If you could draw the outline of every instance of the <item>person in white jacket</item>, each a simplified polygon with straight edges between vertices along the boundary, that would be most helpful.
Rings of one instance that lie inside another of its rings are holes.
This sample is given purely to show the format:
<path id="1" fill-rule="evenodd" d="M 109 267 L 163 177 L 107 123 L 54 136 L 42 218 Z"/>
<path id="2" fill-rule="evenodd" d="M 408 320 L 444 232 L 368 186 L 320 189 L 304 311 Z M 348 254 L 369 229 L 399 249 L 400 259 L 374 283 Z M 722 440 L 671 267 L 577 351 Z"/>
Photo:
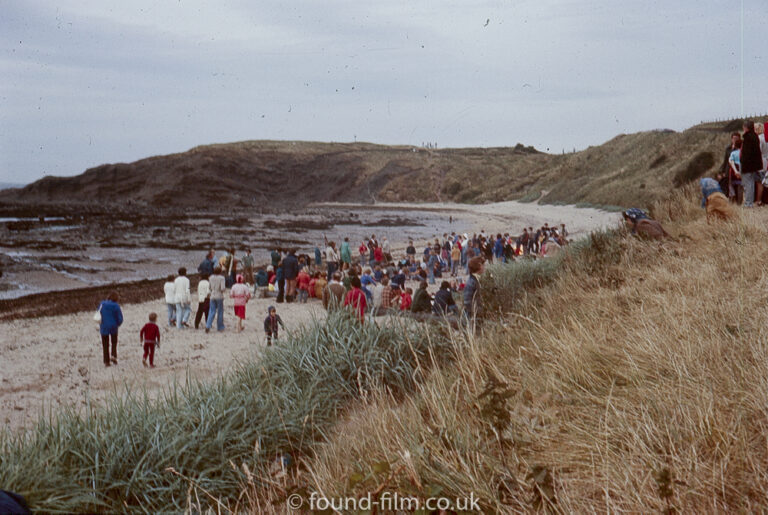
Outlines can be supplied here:
<path id="1" fill-rule="evenodd" d="M 174 287 L 176 310 L 176 326 L 179 330 L 184 327 L 188 327 L 188 322 L 191 312 L 191 303 L 190 282 L 186 275 L 186 267 L 181 267 L 178 271 L 178 276 L 174 282 Z"/>
<path id="2" fill-rule="evenodd" d="M 168 316 L 168 323 L 169 327 L 174 325 L 176 320 L 175 313 L 176 306 L 175 295 L 174 275 L 169 275 L 164 285 L 165 303 L 166 301 Z"/>

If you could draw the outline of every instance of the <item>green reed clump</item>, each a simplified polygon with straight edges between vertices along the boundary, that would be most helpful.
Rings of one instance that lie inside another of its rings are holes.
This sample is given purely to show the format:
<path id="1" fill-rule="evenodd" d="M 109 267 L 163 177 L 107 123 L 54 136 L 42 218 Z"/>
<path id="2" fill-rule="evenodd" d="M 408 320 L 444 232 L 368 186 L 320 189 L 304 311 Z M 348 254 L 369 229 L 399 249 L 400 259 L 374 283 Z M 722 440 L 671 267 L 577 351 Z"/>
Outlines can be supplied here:
<path id="1" fill-rule="evenodd" d="M 253 470 L 262 469 L 279 454 L 305 454 L 338 417 L 347 403 L 375 391 L 387 391 L 396 396 L 412 391 L 422 374 L 419 364 L 451 359 L 451 343 L 425 325 L 396 321 L 381 327 L 368 323 L 361 325 L 345 312 L 335 312 L 266 350 L 260 361 L 241 364 L 238 369 L 211 383 L 192 382 L 166 390 L 159 400 L 150 400 L 145 392 L 129 392 L 82 413 L 67 410 L 42 420 L 30 433 L 0 433 L 0 486 L 24 494 L 33 509 L 47 512 L 124 511 L 151 512 L 184 510 L 188 505 L 189 482 L 193 480 L 197 491 L 215 492 L 215 497 L 225 501 L 210 501 L 214 510 L 219 502 L 234 502 L 242 486 L 242 464 Z"/>
<path id="2" fill-rule="evenodd" d="M 522 299 L 525 294 L 540 288 L 553 281 L 562 273 L 567 273 L 568 269 L 584 271 L 594 274 L 602 274 L 619 264 L 626 251 L 626 233 L 618 229 L 606 229 L 592 232 L 587 236 L 561 249 L 559 253 L 545 258 L 533 259 L 518 259 L 509 263 L 495 263 L 488 265 L 481 281 L 481 292 L 485 313 L 498 315 L 510 312 Z"/>
<path id="3" fill-rule="evenodd" d="M 488 314 L 494 314 L 498 315 L 509 312 L 519 302 L 526 291 L 543 286 L 555 278 L 562 262 L 562 258 L 558 256 L 534 260 L 520 259 L 510 263 L 497 263 L 486 266 L 486 271 L 481 279 L 481 292 L 484 311 Z"/>

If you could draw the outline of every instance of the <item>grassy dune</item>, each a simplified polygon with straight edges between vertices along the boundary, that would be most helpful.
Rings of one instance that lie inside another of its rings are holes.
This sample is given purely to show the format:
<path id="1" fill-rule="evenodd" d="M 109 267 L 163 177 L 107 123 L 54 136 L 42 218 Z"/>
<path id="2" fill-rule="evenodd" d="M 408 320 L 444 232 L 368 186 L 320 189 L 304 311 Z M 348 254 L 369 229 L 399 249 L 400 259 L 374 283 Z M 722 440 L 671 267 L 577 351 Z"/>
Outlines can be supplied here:
<path id="1" fill-rule="evenodd" d="M 767 258 L 765 211 L 745 211 L 738 222 L 707 225 L 691 186 L 652 209 L 676 240 L 663 243 L 640 241 L 620 230 L 597 233 L 550 261 L 492 267 L 481 282 L 490 319 L 474 334 L 434 326 L 392 325 L 359 327 L 346 319 L 332 318 L 269 351 L 260 363 L 250 364 L 212 384 L 194 384 L 155 404 L 134 396 L 81 416 L 66 414 L 44 421 L 29 436 L 0 435 L 0 485 L 26 495 L 35 509 L 47 511 L 156 511 L 161 510 L 286 512 L 289 495 L 360 496 L 396 492 L 421 498 L 478 496 L 484 512 L 526 512 L 543 508 L 554 512 L 629 511 L 734 512 L 768 510 L 768 361 L 766 357 L 766 278 L 759 264 Z M 291 454 L 293 467 L 275 467 L 275 456 Z"/>
<path id="2" fill-rule="evenodd" d="M 301 487 L 330 496 L 362 495 L 382 489 L 422 497 L 479 495 L 484 511 L 523 512 L 545 507 L 556 512 L 626 511 L 749 512 L 768 510 L 768 361 L 766 357 L 766 278 L 759 264 L 768 258 L 765 211 L 747 211 L 739 223 L 706 224 L 690 187 L 654 210 L 677 240 L 662 244 L 638 240 L 621 233 L 596 235 L 554 269 L 494 268 L 482 284 L 486 288 L 517 285 L 514 303 L 508 298 L 494 305 L 509 312 L 487 326 L 480 336 L 465 338 L 456 361 L 447 367 L 435 367 L 416 393 L 401 401 L 382 394 L 359 403 L 281 488 Z M 253 509 L 263 511 L 281 490 L 244 489 Z"/>

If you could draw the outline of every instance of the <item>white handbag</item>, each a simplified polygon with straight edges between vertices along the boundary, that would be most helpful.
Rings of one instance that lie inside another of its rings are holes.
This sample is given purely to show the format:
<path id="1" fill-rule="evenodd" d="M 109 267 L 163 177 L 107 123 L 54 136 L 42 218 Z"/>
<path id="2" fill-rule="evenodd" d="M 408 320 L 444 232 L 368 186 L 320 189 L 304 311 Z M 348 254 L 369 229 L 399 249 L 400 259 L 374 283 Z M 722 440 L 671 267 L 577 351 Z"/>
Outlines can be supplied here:
<path id="1" fill-rule="evenodd" d="M 101 312 L 101 305 L 100 305 L 98 310 L 97 311 L 94 315 L 93 318 L 95 322 L 100 323 L 102 319 Z"/>

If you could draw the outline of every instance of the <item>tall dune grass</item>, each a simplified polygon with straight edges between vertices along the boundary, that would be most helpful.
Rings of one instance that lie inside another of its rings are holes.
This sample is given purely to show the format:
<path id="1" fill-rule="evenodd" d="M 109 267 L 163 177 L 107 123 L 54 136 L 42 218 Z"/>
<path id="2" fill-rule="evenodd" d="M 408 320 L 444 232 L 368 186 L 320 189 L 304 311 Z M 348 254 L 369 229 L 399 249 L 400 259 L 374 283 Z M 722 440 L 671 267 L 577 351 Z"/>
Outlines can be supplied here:
<path id="1" fill-rule="evenodd" d="M 448 367 L 435 367 L 414 394 L 401 401 L 382 393 L 359 403 L 302 464 L 292 480 L 326 496 L 356 496 L 387 490 L 424 498 L 436 493 L 449 497 L 479 495 L 484 512 L 681 512 L 685 513 L 760 512 L 768 510 L 768 325 L 766 277 L 758 264 L 768 259 L 766 212 L 747 210 L 739 221 L 707 225 L 691 189 L 685 189 L 656 213 L 678 206 L 664 224 L 676 240 L 659 243 L 639 240 L 620 231 L 603 234 L 563 261 L 562 269 L 534 295 L 523 296 L 508 314 L 486 326 L 481 336 L 455 335 L 463 340 L 457 360 Z M 270 493 L 245 489 L 253 507 Z M 496 281 L 502 272 L 495 269 L 481 284 Z"/>
<path id="2" fill-rule="evenodd" d="M 279 455 L 304 455 L 351 401 L 381 390 L 399 398 L 411 391 L 430 358 L 440 363 L 451 356 L 450 343 L 417 324 L 395 323 L 380 327 L 370 324 L 361 325 L 341 311 L 268 349 L 258 363 L 248 363 L 214 383 L 194 383 L 168 391 L 160 401 L 151 401 L 141 392 L 113 398 L 102 408 L 94 408 L 83 414 L 66 412 L 41 422 L 30 434 L 0 434 L 0 485 L 25 495 L 34 509 L 51 512 L 118 511 L 178 511 L 190 507 L 193 484 L 198 509 L 234 509 L 244 471 L 263 469 Z M 208 498 L 203 492 L 216 492 Z"/>

